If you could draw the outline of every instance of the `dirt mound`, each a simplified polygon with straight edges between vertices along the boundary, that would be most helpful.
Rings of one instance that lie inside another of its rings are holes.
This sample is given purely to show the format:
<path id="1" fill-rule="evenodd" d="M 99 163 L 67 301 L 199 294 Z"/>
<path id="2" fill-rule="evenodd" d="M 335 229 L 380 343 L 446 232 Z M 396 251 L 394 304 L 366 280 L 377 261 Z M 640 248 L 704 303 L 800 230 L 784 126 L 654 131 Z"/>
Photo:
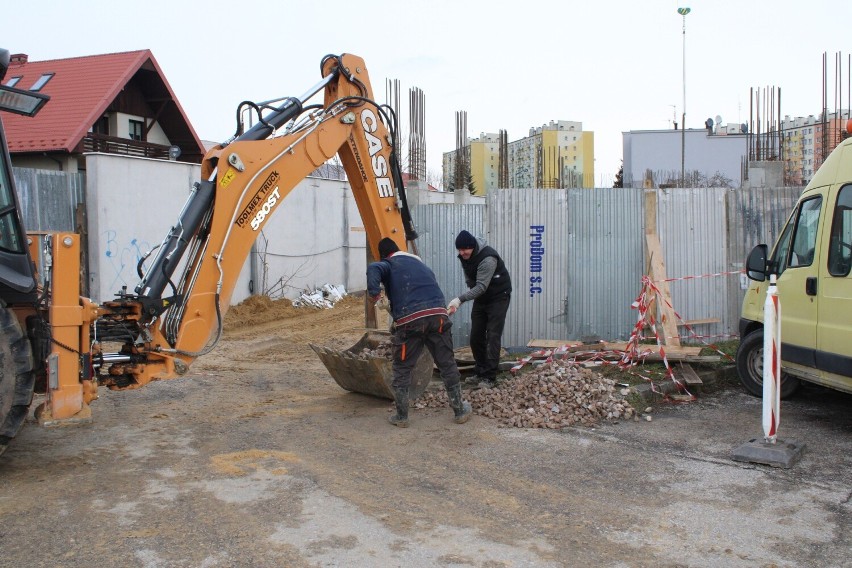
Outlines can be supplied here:
<path id="1" fill-rule="evenodd" d="M 302 316 L 309 312 L 323 311 L 325 309 L 310 306 L 294 307 L 292 301 L 288 299 L 281 299 L 273 300 L 267 296 L 256 295 L 248 298 L 239 304 L 230 308 L 224 319 L 223 326 L 224 330 L 231 331 L 247 327 L 259 325 L 274 321 Z M 336 303 L 334 307 L 346 307 L 358 305 L 363 305 L 363 297 L 348 295 Z"/>

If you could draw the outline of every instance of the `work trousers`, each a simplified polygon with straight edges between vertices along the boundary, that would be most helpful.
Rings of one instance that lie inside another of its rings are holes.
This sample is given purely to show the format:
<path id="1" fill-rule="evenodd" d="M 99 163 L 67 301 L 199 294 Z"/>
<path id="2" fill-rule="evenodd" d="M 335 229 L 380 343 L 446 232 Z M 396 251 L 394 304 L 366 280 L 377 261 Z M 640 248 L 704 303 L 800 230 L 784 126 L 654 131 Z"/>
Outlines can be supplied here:
<path id="1" fill-rule="evenodd" d="M 448 389 L 459 383 L 460 374 L 456 364 L 451 330 L 452 324 L 447 316 L 437 315 L 417 319 L 395 327 L 392 338 L 393 350 L 393 375 L 392 388 L 397 389 L 410 387 L 412 372 L 425 347 L 430 353 L 439 371 L 444 384 Z"/>
<path id="2" fill-rule="evenodd" d="M 475 374 L 484 379 L 494 381 L 498 372 L 501 349 L 501 340 L 507 312 L 510 302 L 510 293 L 505 293 L 484 301 L 479 299 L 474 300 L 471 315 L 470 347 L 475 361 Z"/>

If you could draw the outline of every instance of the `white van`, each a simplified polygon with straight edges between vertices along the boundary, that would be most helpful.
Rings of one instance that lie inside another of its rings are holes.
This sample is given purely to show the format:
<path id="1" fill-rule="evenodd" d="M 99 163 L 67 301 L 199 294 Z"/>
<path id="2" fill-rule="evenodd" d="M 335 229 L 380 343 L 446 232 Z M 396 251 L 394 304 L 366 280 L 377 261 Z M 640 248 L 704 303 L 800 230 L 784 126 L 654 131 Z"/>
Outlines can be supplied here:
<path id="1" fill-rule="evenodd" d="M 763 343 L 763 308 L 770 274 L 776 274 L 781 317 L 781 348 L 782 370 L 780 393 L 782 398 L 793 394 L 803 380 L 852 393 L 852 254 L 852 138 L 847 138 L 831 153 L 804 190 L 770 254 L 766 244 L 757 245 L 749 254 L 746 264 L 747 275 L 752 281 L 744 299 L 739 327 L 741 340 L 736 357 L 739 378 L 748 391 L 758 396 L 762 395 Z"/>

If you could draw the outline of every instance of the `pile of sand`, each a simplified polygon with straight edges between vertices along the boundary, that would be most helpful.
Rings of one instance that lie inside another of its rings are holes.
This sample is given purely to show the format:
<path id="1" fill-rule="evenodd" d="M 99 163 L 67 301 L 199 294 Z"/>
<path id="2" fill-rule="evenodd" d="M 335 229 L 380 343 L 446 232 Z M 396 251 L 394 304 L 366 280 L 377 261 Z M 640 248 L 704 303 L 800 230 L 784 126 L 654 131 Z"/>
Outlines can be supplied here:
<path id="1" fill-rule="evenodd" d="M 284 319 L 298 317 L 308 312 L 322 311 L 324 309 L 311 306 L 299 307 L 294 307 L 292 301 L 285 298 L 273 300 L 266 296 L 256 295 L 248 298 L 239 304 L 230 308 L 227 313 L 224 320 L 224 330 L 228 331 Z M 363 304 L 363 297 L 347 295 L 335 304 L 335 307 L 344 307 Z"/>

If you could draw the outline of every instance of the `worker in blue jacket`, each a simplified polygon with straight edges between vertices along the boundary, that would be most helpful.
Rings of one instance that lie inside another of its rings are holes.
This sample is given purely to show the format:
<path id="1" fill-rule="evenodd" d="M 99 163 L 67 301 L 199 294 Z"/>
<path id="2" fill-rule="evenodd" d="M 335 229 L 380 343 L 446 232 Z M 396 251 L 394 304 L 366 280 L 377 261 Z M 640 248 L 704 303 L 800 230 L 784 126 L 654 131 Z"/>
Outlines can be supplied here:
<path id="1" fill-rule="evenodd" d="M 390 304 L 390 312 L 393 319 L 392 333 L 393 353 L 393 378 L 392 383 L 396 413 L 388 419 L 393 424 L 400 427 L 408 427 L 409 393 L 412 372 L 425 346 L 431 354 L 442 378 L 454 415 L 454 421 L 460 424 L 468 421 L 472 412 L 471 405 L 462 400 L 459 372 L 455 360 L 450 322 L 445 304 L 446 300 L 431 269 L 416 255 L 400 251 L 397 244 L 390 238 L 383 238 L 378 245 L 381 260 L 370 264 L 367 268 L 367 290 L 371 299 L 376 303 L 381 297 L 382 286 Z"/>

